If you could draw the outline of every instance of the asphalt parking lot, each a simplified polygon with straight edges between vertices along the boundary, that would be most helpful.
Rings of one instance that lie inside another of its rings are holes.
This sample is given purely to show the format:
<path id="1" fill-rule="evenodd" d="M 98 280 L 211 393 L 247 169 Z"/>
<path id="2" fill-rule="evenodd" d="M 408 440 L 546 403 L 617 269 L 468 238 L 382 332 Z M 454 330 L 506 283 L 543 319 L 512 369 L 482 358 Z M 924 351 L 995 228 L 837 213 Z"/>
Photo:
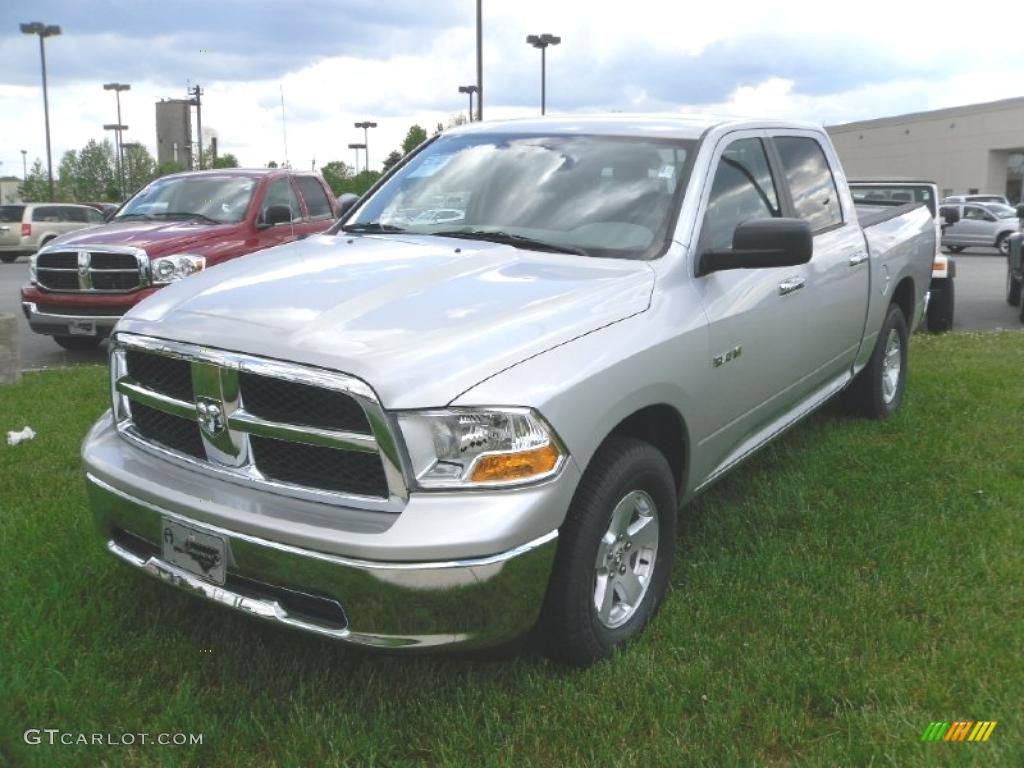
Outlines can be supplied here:
<path id="1" fill-rule="evenodd" d="M 988 248 L 974 248 L 955 256 L 957 266 L 954 331 L 981 331 L 1001 329 L 1024 329 L 1018 317 L 1018 310 L 1005 303 L 1005 259 Z M 96 350 L 81 352 L 65 351 L 49 338 L 32 333 L 22 315 L 18 289 L 28 278 L 28 259 L 24 257 L 12 264 L 0 264 L 0 313 L 15 313 L 19 319 L 19 342 L 24 370 L 106 362 L 105 344 Z"/>

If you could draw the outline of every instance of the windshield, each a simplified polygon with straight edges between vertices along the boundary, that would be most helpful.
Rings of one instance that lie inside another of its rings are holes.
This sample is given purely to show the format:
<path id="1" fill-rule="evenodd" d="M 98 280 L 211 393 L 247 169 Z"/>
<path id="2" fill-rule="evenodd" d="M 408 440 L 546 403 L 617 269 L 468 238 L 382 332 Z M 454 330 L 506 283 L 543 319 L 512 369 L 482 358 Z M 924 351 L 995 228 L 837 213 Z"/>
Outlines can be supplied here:
<path id="1" fill-rule="evenodd" d="M 156 180 L 138 193 L 118 212 L 112 221 L 139 220 L 191 220 L 208 223 L 236 223 L 244 220 L 256 183 L 255 179 L 236 176 L 205 176 L 175 176 Z"/>
<path id="2" fill-rule="evenodd" d="M 608 257 L 645 259 L 657 257 L 665 248 L 669 228 L 678 210 L 686 182 L 687 162 L 695 146 L 695 141 L 594 136 L 469 134 L 441 137 L 418 154 L 367 201 L 345 225 L 345 231 L 396 232 L 463 237 L 503 242 L 524 247 Z"/>
<path id="3" fill-rule="evenodd" d="M 987 210 L 999 219 L 1016 218 L 1017 214 L 1016 210 L 1012 207 L 1004 204 L 992 203 L 983 204 L 986 210 Z"/>

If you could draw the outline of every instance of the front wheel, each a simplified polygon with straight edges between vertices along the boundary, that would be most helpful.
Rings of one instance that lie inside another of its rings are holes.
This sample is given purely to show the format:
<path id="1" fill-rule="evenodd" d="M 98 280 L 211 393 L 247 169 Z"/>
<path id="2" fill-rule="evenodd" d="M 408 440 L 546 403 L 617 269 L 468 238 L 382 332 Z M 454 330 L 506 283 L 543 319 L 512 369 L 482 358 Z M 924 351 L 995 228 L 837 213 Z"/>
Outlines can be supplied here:
<path id="1" fill-rule="evenodd" d="M 615 649 L 640 634 L 656 612 L 666 592 L 674 554 L 677 522 L 676 491 L 672 472 L 664 455 L 650 444 L 636 439 L 613 436 L 598 450 L 582 479 L 559 534 L 558 549 L 539 628 L 550 656 L 582 668 L 605 658 Z"/>
<path id="2" fill-rule="evenodd" d="M 1015 280 L 1009 265 L 1007 268 L 1006 291 L 1006 300 L 1009 305 L 1014 306 L 1020 306 L 1022 297 L 1022 283 L 1024 280 Z"/>
<path id="3" fill-rule="evenodd" d="M 102 338 L 95 336 L 53 336 L 55 342 L 66 350 L 75 351 L 80 351 L 96 349 L 101 344 Z"/>
<path id="4" fill-rule="evenodd" d="M 1010 242 L 1008 234 L 1002 234 L 997 240 L 995 246 L 1003 256 L 1009 256 L 1010 248 Z"/>
<path id="5" fill-rule="evenodd" d="M 954 282 L 952 278 L 945 278 L 932 283 L 931 298 L 928 304 L 927 315 L 927 329 L 934 333 L 941 333 L 950 331 L 953 327 L 954 307 Z"/>
<path id="6" fill-rule="evenodd" d="M 870 360 L 844 392 L 842 398 L 843 404 L 849 411 L 868 418 L 885 419 L 895 413 L 901 403 L 906 384 L 908 339 L 907 322 L 899 306 L 890 304 Z"/>

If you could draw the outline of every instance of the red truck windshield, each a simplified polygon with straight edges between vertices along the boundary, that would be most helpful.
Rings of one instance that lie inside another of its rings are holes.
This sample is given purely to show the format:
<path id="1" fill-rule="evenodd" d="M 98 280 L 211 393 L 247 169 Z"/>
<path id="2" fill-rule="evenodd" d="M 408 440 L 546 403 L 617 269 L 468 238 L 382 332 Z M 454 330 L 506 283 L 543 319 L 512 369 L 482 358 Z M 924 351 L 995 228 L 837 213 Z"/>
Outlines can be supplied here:
<path id="1" fill-rule="evenodd" d="M 216 224 L 241 222 L 244 218 L 257 183 L 255 179 L 236 176 L 203 176 L 168 177 L 156 180 L 134 196 L 115 217 L 113 221 L 174 219 L 203 221 Z"/>

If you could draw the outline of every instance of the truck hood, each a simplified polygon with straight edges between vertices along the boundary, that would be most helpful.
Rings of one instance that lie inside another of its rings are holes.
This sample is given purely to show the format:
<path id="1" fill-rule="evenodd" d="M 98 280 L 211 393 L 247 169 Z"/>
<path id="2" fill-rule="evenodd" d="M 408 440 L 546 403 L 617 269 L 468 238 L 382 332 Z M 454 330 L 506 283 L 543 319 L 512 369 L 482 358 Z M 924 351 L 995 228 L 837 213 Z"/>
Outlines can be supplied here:
<path id="1" fill-rule="evenodd" d="M 443 406 L 481 381 L 532 356 L 647 309 L 654 284 L 654 271 L 647 263 L 522 250 L 506 245 L 432 236 L 316 236 L 221 264 L 159 291 L 130 311 L 116 329 L 317 366 L 351 374 L 370 384 L 388 409 Z"/>
<path id="2" fill-rule="evenodd" d="M 50 244 L 71 247 L 87 245 L 122 245 L 145 249 L 150 257 L 175 253 L 202 243 L 219 241 L 232 235 L 238 228 L 240 224 L 223 224 L 217 225 L 187 221 L 144 221 L 140 220 L 121 223 L 110 223 L 76 231 L 56 238 Z"/>

